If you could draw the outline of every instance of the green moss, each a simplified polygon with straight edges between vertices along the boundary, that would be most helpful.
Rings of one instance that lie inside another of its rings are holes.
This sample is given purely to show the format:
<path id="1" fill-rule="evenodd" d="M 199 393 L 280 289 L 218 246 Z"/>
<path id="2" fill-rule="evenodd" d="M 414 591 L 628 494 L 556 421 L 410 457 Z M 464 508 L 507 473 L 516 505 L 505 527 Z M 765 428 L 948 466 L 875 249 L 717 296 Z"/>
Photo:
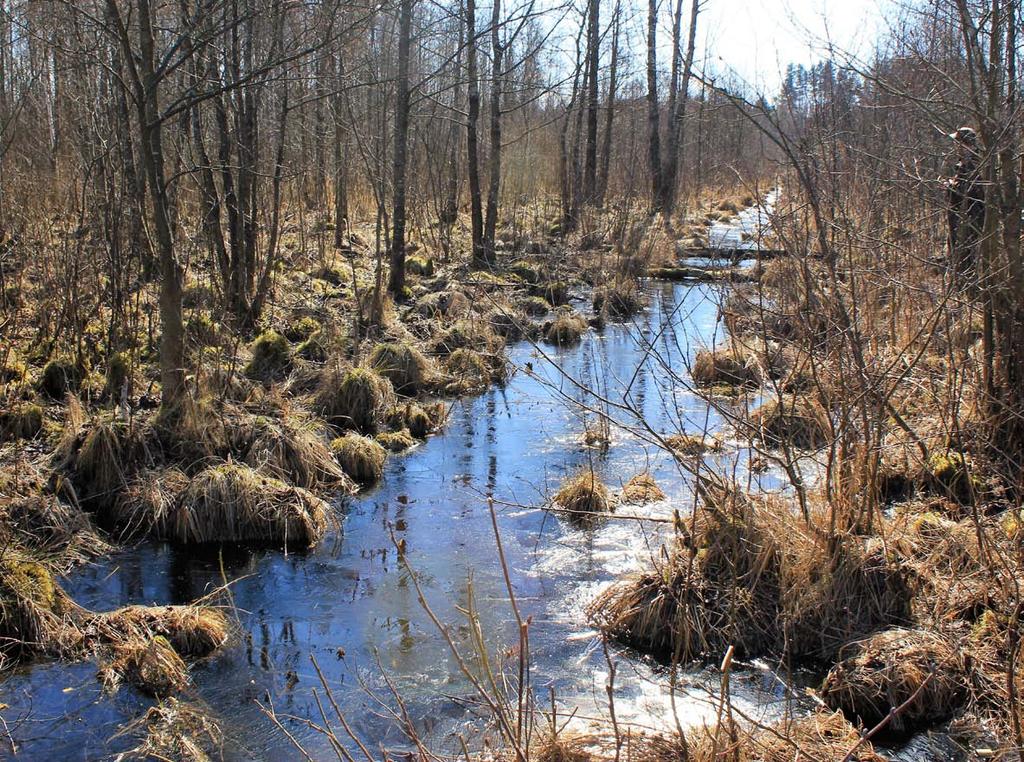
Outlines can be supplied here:
<path id="1" fill-rule="evenodd" d="M 0 571 L 3 581 L 3 585 L 18 598 L 31 602 L 48 610 L 53 610 L 57 602 L 56 585 L 52 576 L 48 569 L 40 563 L 20 558 L 13 558 L 3 562 Z"/>
<path id="2" fill-rule="evenodd" d="M 245 369 L 245 374 L 250 378 L 263 381 L 279 380 L 287 373 L 291 366 L 292 360 L 291 348 L 286 338 L 272 330 L 268 330 L 258 336 L 252 345 L 252 359 Z"/>
<path id="3" fill-rule="evenodd" d="M 74 393 L 79 390 L 87 372 L 85 368 L 65 358 L 55 358 L 47 363 L 43 370 L 39 385 L 42 392 L 52 399 L 60 399 L 69 393 Z"/>
<path id="4" fill-rule="evenodd" d="M 928 464 L 928 471 L 935 486 L 953 500 L 960 503 L 969 503 L 982 486 L 980 479 L 971 472 L 970 464 L 961 453 L 949 451 L 944 453 L 936 452 L 931 454 Z"/>
<path id="5" fill-rule="evenodd" d="M 345 282 L 344 274 L 338 269 L 325 265 L 314 272 L 313 277 L 324 281 L 334 286 L 339 286 Z"/>
<path id="6" fill-rule="evenodd" d="M 406 271 L 414 275 L 430 277 L 434 275 L 435 269 L 434 262 L 432 258 L 420 256 L 411 256 L 406 258 Z"/>
<path id="7" fill-rule="evenodd" d="M 19 382 L 25 379 L 27 372 L 27 366 L 20 356 L 13 351 L 9 351 L 0 366 L 0 381 L 7 382 Z"/>
<path id="8" fill-rule="evenodd" d="M 318 321 L 312 317 L 305 316 L 292 321 L 285 330 L 284 335 L 289 341 L 302 342 L 308 339 L 321 329 Z"/>
<path id="9" fill-rule="evenodd" d="M 533 295 L 542 297 L 551 304 L 557 306 L 566 304 L 568 301 L 569 287 L 567 283 L 559 281 L 550 281 L 536 285 L 533 289 Z"/>

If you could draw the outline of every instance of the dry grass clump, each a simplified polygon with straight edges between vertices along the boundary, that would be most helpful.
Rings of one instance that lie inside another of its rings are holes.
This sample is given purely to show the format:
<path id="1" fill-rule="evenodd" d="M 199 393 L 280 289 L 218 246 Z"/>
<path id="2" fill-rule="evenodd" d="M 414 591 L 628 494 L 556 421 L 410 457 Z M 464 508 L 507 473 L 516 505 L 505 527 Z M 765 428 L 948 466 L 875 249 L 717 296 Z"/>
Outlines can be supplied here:
<path id="1" fill-rule="evenodd" d="M 0 411 L 0 442 L 21 439 L 31 439 L 35 437 L 43 430 L 44 416 L 43 408 L 37 404 L 23 401 L 14 403 Z"/>
<path id="2" fill-rule="evenodd" d="M 259 428 L 259 433 L 245 455 L 245 463 L 302 488 L 314 490 L 326 488 L 353 490 L 353 486 L 335 460 L 330 447 L 324 442 L 317 427 L 311 423 L 286 419 L 280 420 L 261 418 Z"/>
<path id="3" fill-rule="evenodd" d="M 554 496 L 553 502 L 568 514 L 568 518 L 577 524 L 586 525 L 592 524 L 603 514 L 611 512 L 614 507 L 606 486 L 598 480 L 592 471 L 586 470 L 566 480 Z"/>
<path id="4" fill-rule="evenodd" d="M 245 369 L 245 375 L 253 379 L 265 382 L 282 379 L 287 374 L 291 367 L 293 358 L 288 340 L 283 336 L 272 330 L 267 330 L 255 339 L 252 345 L 252 358 Z"/>
<path id="5" fill-rule="evenodd" d="M 545 339 L 550 343 L 560 346 L 569 346 L 579 342 L 588 329 L 588 325 L 585 319 L 575 310 L 568 309 L 560 312 L 554 320 L 545 327 Z"/>
<path id="6" fill-rule="evenodd" d="M 818 449 L 827 445 L 832 438 L 832 429 L 828 411 L 816 400 L 806 396 L 794 395 L 781 399 L 769 400 L 751 413 L 750 422 L 760 438 L 768 447 L 777 448 L 786 444 L 801 449 Z"/>
<path id="7" fill-rule="evenodd" d="M 740 495 L 725 495 L 701 509 L 692 531 L 684 534 L 669 561 L 653 571 L 611 586 L 589 606 L 589 616 L 609 635 L 663 659 L 686 661 L 720 657 L 731 644 L 742 659 L 773 653 L 811 662 L 828 661 L 845 642 L 884 626 L 904 622 L 909 616 L 910 591 L 901 573 L 876 544 L 852 537 L 826 542 L 816 526 L 807 527 L 783 501 L 749 499 Z"/>
<path id="8" fill-rule="evenodd" d="M 137 605 L 95 615 L 90 622 L 91 628 L 101 633 L 103 640 L 111 642 L 148 640 L 156 636 L 164 637 L 182 657 L 199 658 L 207 656 L 226 643 L 231 632 L 231 624 L 226 614 L 220 609 L 207 605 L 143 606 Z"/>
<path id="9" fill-rule="evenodd" d="M 506 271 L 518 277 L 524 282 L 531 285 L 536 285 L 541 281 L 543 274 L 543 265 L 530 262 L 526 260 L 518 260 L 511 263 L 506 269 Z"/>
<path id="10" fill-rule="evenodd" d="M 369 358 L 369 365 L 382 376 L 390 380 L 396 391 L 405 394 L 414 394 L 429 387 L 436 379 L 438 374 L 434 363 L 415 347 L 408 343 L 379 343 L 372 351 Z"/>
<path id="11" fill-rule="evenodd" d="M 87 513 L 77 506 L 63 500 L 59 496 L 42 490 L 21 494 L 15 494 L 8 500 L 0 500 L 0 514 L 3 518 L 2 534 L 11 533 L 3 538 L 3 544 L 9 543 L 12 535 L 16 542 L 27 550 L 39 552 L 66 567 L 98 556 L 110 550 L 110 546 L 97 534 Z"/>
<path id="12" fill-rule="evenodd" d="M 333 367 L 325 372 L 313 400 L 313 408 L 329 422 L 337 426 L 347 428 L 351 427 L 368 434 L 376 431 L 389 407 L 393 404 L 395 395 L 391 382 L 370 368 L 360 367 L 347 370 L 340 367 Z"/>
<path id="13" fill-rule="evenodd" d="M 506 304 L 495 308 L 485 314 L 484 319 L 493 333 L 506 341 L 514 341 L 522 337 L 527 331 L 529 322 L 525 313 L 517 308 Z"/>
<path id="14" fill-rule="evenodd" d="M 97 418 L 76 435 L 71 425 L 66 428 L 67 440 L 62 444 L 60 455 L 71 474 L 78 498 L 87 505 L 103 509 L 113 505 L 119 493 L 142 465 L 153 460 L 146 434 L 141 427 L 106 418 Z"/>
<path id="15" fill-rule="evenodd" d="M 665 437 L 665 443 L 676 456 L 699 456 L 707 452 L 719 452 L 722 448 L 721 443 L 714 437 L 706 435 L 702 436 L 697 436 L 685 434 L 675 434 Z"/>
<path id="16" fill-rule="evenodd" d="M 729 349 L 720 349 L 716 350 L 699 350 L 695 358 L 691 370 L 691 376 L 695 385 L 699 387 L 709 387 L 727 385 L 739 386 L 756 385 L 759 381 L 759 372 L 751 357 L 740 351 Z"/>
<path id="17" fill-rule="evenodd" d="M 331 450 L 346 475 L 361 485 L 370 485 L 381 479 L 388 451 L 377 441 L 353 432 L 349 432 L 331 442 Z"/>
<path id="18" fill-rule="evenodd" d="M 142 740 L 136 747 L 120 755 L 117 759 L 130 760 L 174 760 L 178 762 L 208 762 L 215 757 L 215 752 L 223 743 L 223 734 L 215 721 L 211 718 L 209 710 L 186 703 L 170 696 L 149 709 L 144 716 L 118 733 L 119 736 L 140 734 Z"/>
<path id="19" fill-rule="evenodd" d="M 389 451 L 395 453 L 402 452 L 414 446 L 417 442 L 406 427 L 397 431 L 389 432 L 382 432 L 376 435 L 375 440 L 382 446 Z"/>
<path id="20" fill-rule="evenodd" d="M 103 524 L 119 541 L 130 541 L 144 538 L 152 534 L 161 535 L 180 497 L 188 485 L 188 477 L 179 469 L 173 467 L 166 469 L 155 469 L 144 471 L 126 485 L 111 508 L 102 512 Z"/>
<path id="21" fill-rule="evenodd" d="M 123 680 L 145 694 L 158 698 L 170 696 L 183 690 L 188 682 L 188 667 L 167 639 L 160 635 L 147 640 L 128 640 L 114 645 L 112 662 L 101 666 L 100 678 L 107 690 L 115 690 Z"/>
<path id="22" fill-rule="evenodd" d="M 643 299 L 635 281 L 618 281 L 607 287 L 597 289 L 594 294 L 592 304 L 594 312 L 604 314 L 616 319 L 626 319 L 640 311 L 643 305 Z"/>
<path id="23" fill-rule="evenodd" d="M 902 707 L 891 719 L 886 729 L 894 733 L 913 732 L 950 718 L 967 699 L 969 692 L 967 672 L 963 657 L 958 648 L 932 632 L 916 629 L 889 629 L 850 645 L 852 652 L 830 670 L 821 687 L 821 697 L 829 707 L 841 710 L 850 719 L 870 729 L 890 714 L 891 709 Z"/>
<path id="24" fill-rule="evenodd" d="M 652 476 L 648 472 L 643 472 L 632 477 L 624 486 L 620 497 L 624 503 L 641 505 L 647 503 L 660 501 L 665 499 L 666 495 L 657 484 Z"/>
<path id="25" fill-rule="evenodd" d="M 819 710 L 808 716 L 786 719 L 769 728 L 751 733 L 739 733 L 739 748 L 734 750 L 728 742 L 721 745 L 718 756 L 701 756 L 700 748 L 691 759 L 701 762 L 717 762 L 724 759 L 757 762 L 822 762 L 847 759 L 847 755 L 856 747 L 849 759 L 853 762 L 885 762 L 886 758 L 879 755 L 870 742 L 861 742 L 860 732 L 844 718 L 841 712 L 828 712 Z"/>
<path id="26" fill-rule="evenodd" d="M 302 342 L 308 339 L 321 329 L 320 323 L 314 318 L 308 315 L 296 319 L 290 322 L 284 330 L 284 337 L 290 341 L 297 342 Z"/>
<path id="27" fill-rule="evenodd" d="M 569 300 L 569 285 L 561 281 L 547 281 L 535 285 L 531 287 L 531 291 L 534 296 L 540 296 L 549 303 L 554 306 L 566 305 Z"/>
<path id="28" fill-rule="evenodd" d="M 12 547 L 6 547 L 0 560 L 0 654 L 6 656 L 59 655 L 73 646 L 79 639 L 75 630 L 68 627 L 68 619 L 76 613 L 76 607 L 55 581 L 51 572 L 42 564 L 23 555 Z"/>
<path id="29" fill-rule="evenodd" d="M 493 332 L 488 322 L 480 318 L 465 318 L 458 320 L 439 337 L 434 341 L 434 351 L 443 356 L 448 355 L 460 349 L 470 349 L 478 352 L 495 354 L 501 352 L 504 346 L 504 340 Z"/>
<path id="30" fill-rule="evenodd" d="M 315 544 L 326 532 L 330 508 L 326 503 L 309 492 L 266 476 L 245 465 L 226 463 L 205 469 L 192 479 L 169 517 L 165 530 L 167 538 L 180 543 L 246 542 L 309 546 Z"/>

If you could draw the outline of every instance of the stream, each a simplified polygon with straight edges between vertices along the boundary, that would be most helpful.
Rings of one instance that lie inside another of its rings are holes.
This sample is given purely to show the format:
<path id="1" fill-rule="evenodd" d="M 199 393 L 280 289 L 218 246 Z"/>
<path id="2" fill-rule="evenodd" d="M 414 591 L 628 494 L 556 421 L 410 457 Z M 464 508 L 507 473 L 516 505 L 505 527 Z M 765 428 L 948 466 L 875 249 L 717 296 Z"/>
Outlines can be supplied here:
<path id="1" fill-rule="evenodd" d="M 675 460 L 630 430 L 638 422 L 628 413 L 613 413 L 627 428 L 613 427 L 607 453 L 581 444 L 585 426 L 596 423 L 579 405 L 602 406 L 583 386 L 615 402 L 628 401 L 659 434 L 708 431 L 727 438 L 722 452 L 709 455 L 721 469 L 743 471 L 749 452 L 733 439 L 723 420 L 666 368 L 683 377 L 697 350 L 722 340 L 718 311 L 724 285 L 648 282 L 649 307 L 630 321 L 589 332 L 578 347 L 557 348 L 520 342 L 509 349 L 516 371 L 505 386 L 453 403 L 447 427 L 407 454 L 390 457 L 380 486 L 338 504 L 342 527 L 306 553 L 240 548 L 204 551 L 153 542 L 126 549 L 72 574 L 62 584 L 79 604 L 98 611 L 131 604 L 188 604 L 228 580 L 242 635 L 220 653 L 192 668 L 192 684 L 181 698 L 201 705 L 225 732 L 225 760 L 302 758 L 256 703 L 272 704 L 290 731 L 315 759 L 335 757 L 327 741 L 302 720 L 321 721 L 314 693 L 323 694 L 310 657 L 315 657 L 352 729 L 372 748 L 407 746 L 399 728 L 370 694 L 391 702 L 383 675 L 393 681 L 422 735 L 439 751 L 457 752 L 456 735 L 480 726 L 479 702 L 423 608 L 392 543 L 391 532 L 406 543 L 406 556 L 433 610 L 469 655 L 472 647 L 461 611 L 469 604 L 469 585 L 492 654 L 518 643 L 517 630 L 498 557 L 487 498 L 492 495 L 513 586 L 522 615 L 530 618 L 531 685 L 546 707 L 552 688 L 560 711 L 580 725 L 608 719 L 608 664 L 601 640 L 587 624 L 583 609 L 601 589 L 628 572 L 647 568 L 665 539 L 663 524 L 630 520 L 607 520 L 590 529 L 578 529 L 544 508 L 563 479 L 588 465 L 615 491 L 636 473 L 649 469 L 669 498 L 646 506 L 622 506 L 620 513 L 667 518 L 693 509 L 690 479 Z M 152 702 L 126 686 L 112 695 L 102 691 L 93 662 L 36 664 L 13 673 L 0 687 L 5 719 L 23 759 L 92 759 L 109 757 L 133 745 L 133 739 L 116 735 L 120 725 L 142 715 Z M 667 671 L 627 648 L 609 647 L 615 666 L 615 714 L 621 726 L 669 730 L 675 727 Z M 768 668 L 736 670 L 732 678 L 732 701 L 747 714 L 768 722 L 780 716 L 796 700 Z M 683 728 L 714 719 L 720 674 L 712 667 L 691 669 L 678 676 L 675 709 Z M 752 488 L 779 489 L 780 481 L 770 472 L 753 479 Z"/>

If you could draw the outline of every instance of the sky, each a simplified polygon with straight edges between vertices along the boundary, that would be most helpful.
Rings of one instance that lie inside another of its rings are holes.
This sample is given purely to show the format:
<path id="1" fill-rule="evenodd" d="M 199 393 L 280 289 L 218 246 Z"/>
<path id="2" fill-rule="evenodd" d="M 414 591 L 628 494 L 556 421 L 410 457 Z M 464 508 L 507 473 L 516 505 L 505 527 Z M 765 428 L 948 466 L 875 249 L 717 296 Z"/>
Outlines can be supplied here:
<path id="1" fill-rule="evenodd" d="M 758 92 L 777 93 L 787 63 L 810 64 L 820 59 L 828 38 L 840 49 L 864 55 L 885 26 L 884 13 L 893 6 L 893 0 L 705 0 L 703 15 L 698 24 L 698 41 L 702 45 L 710 69 L 720 72 L 731 71 Z"/>

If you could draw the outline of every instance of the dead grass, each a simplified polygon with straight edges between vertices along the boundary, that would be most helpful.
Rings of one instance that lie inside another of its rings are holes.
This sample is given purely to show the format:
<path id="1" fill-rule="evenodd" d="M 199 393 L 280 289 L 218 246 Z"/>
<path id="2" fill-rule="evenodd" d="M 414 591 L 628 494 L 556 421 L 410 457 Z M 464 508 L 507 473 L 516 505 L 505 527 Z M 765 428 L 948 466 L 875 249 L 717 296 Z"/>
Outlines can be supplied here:
<path id="1" fill-rule="evenodd" d="M 365 434 L 376 432 L 388 408 L 393 404 L 395 397 L 391 382 L 372 369 L 363 367 L 346 370 L 337 366 L 326 370 L 314 397 L 313 408 L 329 422 L 343 428 L 353 428 Z"/>
<path id="2" fill-rule="evenodd" d="M 156 636 L 147 640 L 129 640 L 118 643 L 114 646 L 111 661 L 101 666 L 99 675 L 106 690 L 115 691 L 122 682 L 126 682 L 144 694 L 158 698 L 174 695 L 184 689 L 188 682 L 188 667 L 167 639 L 161 636 Z"/>
<path id="3" fill-rule="evenodd" d="M 320 427 L 313 421 L 292 417 L 277 420 L 263 417 L 260 421 L 259 433 L 243 458 L 247 464 L 264 471 L 273 476 L 305 489 L 316 490 L 328 489 L 354 492 L 354 487 L 336 461 L 330 448 L 322 438 Z"/>
<path id="4" fill-rule="evenodd" d="M 624 503 L 641 505 L 664 500 L 666 496 L 649 473 L 643 472 L 632 477 L 624 486 L 620 497 Z"/>
<path id="5" fill-rule="evenodd" d="M 348 476 L 360 485 L 372 485 L 381 479 L 388 452 L 383 445 L 372 439 L 353 432 L 349 432 L 331 442 L 331 450 L 341 467 Z"/>
<path id="6" fill-rule="evenodd" d="M 426 357 L 420 350 L 408 343 L 394 342 L 378 344 L 372 351 L 369 358 L 369 364 L 382 376 L 390 380 L 396 391 L 403 394 L 412 394 L 429 388 L 436 380 L 439 374 L 433 361 Z"/>
<path id="7" fill-rule="evenodd" d="M 699 387 L 710 387 L 724 385 L 746 386 L 759 384 L 760 375 L 752 357 L 739 351 L 731 349 L 719 349 L 715 350 L 699 350 L 695 358 L 690 372 L 695 385 Z"/>
<path id="8" fill-rule="evenodd" d="M 606 486 L 598 480 L 592 471 L 585 470 L 566 480 L 555 494 L 553 500 L 554 504 L 565 512 L 569 520 L 583 526 L 591 525 L 599 519 L 601 515 L 609 513 L 613 510 L 613 503 Z"/>
<path id="9" fill-rule="evenodd" d="M 919 629 L 892 629 L 877 633 L 844 649 L 844 658 L 828 672 L 821 689 L 821 696 L 829 707 L 841 710 L 848 718 L 870 729 L 889 715 L 891 709 L 902 707 L 890 720 L 887 730 L 896 733 L 911 732 L 931 726 L 952 716 L 965 702 L 969 693 L 969 682 L 964 658 L 957 645 L 948 642 L 934 633 Z"/>
<path id="10" fill-rule="evenodd" d="M 550 343 L 560 346 L 570 346 L 579 342 L 588 329 L 588 324 L 582 316 L 574 310 L 569 309 L 560 311 L 556 317 L 545 329 L 545 339 Z"/>
<path id="11" fill-rule="evenodd" d="M 192 479 L 169 517 L 165 530 L 166 538 L 183 544 L 220 542 L 265 543 L 308 547 L 320 540 L 326 531 L 331 512 L 327 504 L 309 492 L 264 475 L 245 465 L 227 463 L 205 469 Z"/>

